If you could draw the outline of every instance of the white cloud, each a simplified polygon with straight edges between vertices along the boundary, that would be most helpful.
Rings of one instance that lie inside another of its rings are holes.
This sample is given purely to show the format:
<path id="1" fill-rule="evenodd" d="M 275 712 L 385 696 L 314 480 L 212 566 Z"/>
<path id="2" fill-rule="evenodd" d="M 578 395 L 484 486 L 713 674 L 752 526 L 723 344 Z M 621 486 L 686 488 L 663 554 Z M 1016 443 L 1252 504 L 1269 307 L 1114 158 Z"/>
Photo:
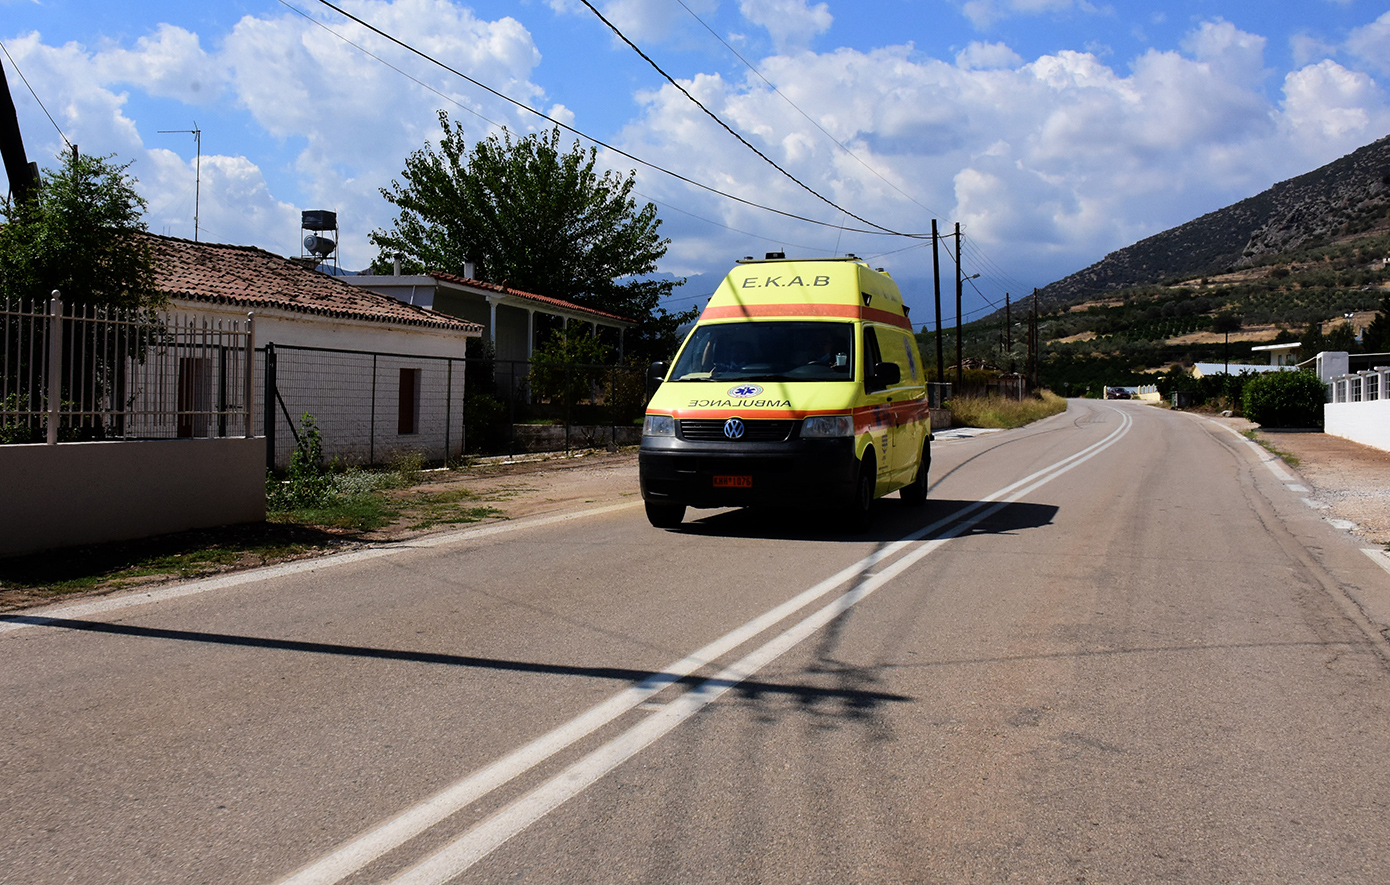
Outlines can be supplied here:
<path id="1" fill-rule="evenodd" d="M 825 2 L 810 6 L 806 0 L 740 0 L 740 12 L 752 23 L 768 31 L 778 52 L 796 51 L 805 48 L 814 37 L 830 29 L 833 19 Z"/>
<path id="2" fill-rule="evenodd" d="M 1372 79 L 1364 73 L 1350 71 L 1333 61 L 1326 60 L 1291 73 L 1285 77 L 1284 120 L 1294 139 L 1316 139 L 1325 145 L 1342 147 L 1344 153 L 1383 135 L 1388 121 L 1384 95 Z"/>
<path id="3" fill-rule="evenodd" d="M 201 48 L 198 36 L 186 30 L 162 23 L 153 37 L 140 37 L 132 50 L 116 47 L 95 53 L 93 62 L 100 80 L 106 83 L 124 83 L 137 86 L 152 95 L 175 99 L 191 105 L 207 105 L 221 99 L 226 73 L 219 64 Z"/>
<path id="4" fill-rule="evenodd" d="M 115 153 L 128 159 L 143 147 L 135 122 L 125 115 L 127 96 L 102 86 L 100 67 L 85 47 L 73 42 L 57 47 L 45 45 L 38 31 L 7 42 L 7 48 L 32 88 L 43 101 L 42 107 L 28 90 L 11 82 L 11 90 L 21 122 L 27 153 L 42 165 L 67 147 L 62 136 L 88 153 L 99 154 Z"/>
<path id="5" fill-rule="evenodd" d="M 1385 133 L 1389 108 L 1371 80 L 1327 62 L 1289 76 L 1282 106 L 1265 97 L 1264 39 L 1221 21 L 1200 23 L 1187 35 L 1182 52 L 1147 51 L 1119 71 L 1090 54 L 1063 50 L 1022 65 L 1006 46 L 975 43 L 951 64 L 921 56 L 909 47 L 786 56 L 765 60 L 761 69 L 784 94 L 860 158 L 849 158 L 762 84 L 702 76 L 690 82 L 703 101 L 806 184 L 870 220 L 901 230 L 924 231 L 932 218 L 963 221 L 976 244 L 1030 278 L 1056 279 L 1109 251 L 1257 192 L 1277 181 L 1309 170 Z M 626 145 L 638 153 L 743 197 L 827 221 L 862 226 L 809 197 L 713 127 L 671 88 L 641 96 L 646 115 L 625 132 Z M 739 230 L 780 229 L 791 242 L 868 254 L 897 248 L 880 239 L 768 220 L 765 214 L 688 190 L 643 172 L 643 191 Z M 671 217 L 684 233 L 673 242 L 673 261 L 695 263 L 713 240 L 742 240 Z M 903 272 L 928 272 L 931 257 L 920 250 L 893 258 Z"/>
<path id="6" fill-rule="evenodd" d="M 1068 12 L 1074 9 L 1092 14 L 1097 11 L 1096 7 L 1086 0 L 967 0 L 961 7 L 962 12 L 977 29 L 986 30 L 1000 20 L 1020 15 L 1058 14 Z"/>
<path id="7" fill-rule="evenodd" d="M 1352 30 L 1346 42 L 1346 50 L 1373 70 L 1385 74 L 1390 74 L 1390 12 L 1386 12 L 1371 24 Z"/>
<path id="8" fill-rule="evenodd" d="M 966 48 L 957 54 L 956 63 L 959 67 L 970 69 L 992 69 L 1017 67 L 1023 63 L 1023 58 L 1003 43 L 993 43 L 971 42 Z"/>
<path id="9" fill-rule="evenodd" d="M 494 127 L 463 107 L 520 132 L 548 125 L 430 65 L 334 14 L 321 20 L 331 28 L 409 73 L 448 98 L 410 81 L 300 15 L 243 16 L 212 52 L 204 50 L 197 34 L 167 24 L 127 45 L 49 47 L 35 33 L 6 43 L 70 139 L 90 153 L 113 153 L 136 162 L 132 167 L 150 204 L 150 229 L 192 237 L 193 158 L 180 162 L 151 125 L 141 130 L 125 113 L 130 90 L 215 110 L 236 122 L 239 107 L 255 128 L 298 151 L 289 167 L 267 154 L 261 160 L 277 164 L 262 170 L 256 157 L 205 154 L 202 159 L 202 222 L 204 237 L 258 243 L 273 250 L 297 255 L 298 208 L 335 208 L 343 225 L 343 262 L 361 268 L 375 256 L 366 239 L 372 229 L 389 225 L 393 214 L 377 190 L 399 174 L 406 154 L 439 137 L 436 109 L 444 106 L 474 139 L 486 136 Z M 353 0 L 345 8 L 447 64 L 525 103 L 543 105 L 544 91 L 529 80 L 541 57 L 527 29 L 510 16 L 487 22 L 451 0 Z M 63 145 L 50 124 L 19 96 L 29 153 L 43 162 Z M 204 150 L 217 143 L 205 123 Z M 559 105 L 553 110 L 564 120 L 573 115 Z M 52 137 L 28 136 L 46 130 Z"/>
<path id="10" fill-rule="evenodd" d="M 1301 32 L 1290 36 L 1289 41 L 1295 64 L 1301 67 L 1333 55 L 1338 50 L 1336 46 L 1312 35 Z"/>

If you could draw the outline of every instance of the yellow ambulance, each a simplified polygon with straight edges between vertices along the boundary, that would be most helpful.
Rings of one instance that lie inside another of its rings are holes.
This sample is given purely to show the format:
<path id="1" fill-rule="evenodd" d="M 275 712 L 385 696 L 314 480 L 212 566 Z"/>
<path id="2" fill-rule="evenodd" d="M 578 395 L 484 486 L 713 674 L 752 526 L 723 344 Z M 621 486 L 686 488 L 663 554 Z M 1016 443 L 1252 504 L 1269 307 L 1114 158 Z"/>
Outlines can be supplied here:
<path id="1" fill-rule="evenodd" d="M 904 501 L 916 505 L 926 500 L 931 436 L 924 370 L 903 299 L 892 277 L 854 257 L 798 260 L 771 253 L 764 260 L 744 259 L 724 279 L 669 366 L 657 363 L 652 371 L 663 380 L 647 406 L 639 455 L 640 486 L 649 522 L 664 529 L 680 525 L 687 508 L 775 505 L 815 510 L 838 524 L 861 530 L 868 525 L 873 500 L 897 490 Z"/>

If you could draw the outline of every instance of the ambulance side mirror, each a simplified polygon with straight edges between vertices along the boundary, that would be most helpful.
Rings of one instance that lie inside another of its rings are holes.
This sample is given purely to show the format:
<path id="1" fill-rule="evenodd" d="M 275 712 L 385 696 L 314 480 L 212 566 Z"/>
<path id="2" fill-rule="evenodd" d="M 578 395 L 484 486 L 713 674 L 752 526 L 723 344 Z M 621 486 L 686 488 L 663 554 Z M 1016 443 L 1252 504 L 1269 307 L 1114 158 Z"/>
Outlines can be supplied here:
<path id="1" fill-rule="evenodd" d="M 660 385 L 665 379 L 668 368 L 668 364 L 662 361 L 658 361 L 650 364 L 647 371 L 646 382 L 645 386 L 647 399 L 650 399 Z"/>

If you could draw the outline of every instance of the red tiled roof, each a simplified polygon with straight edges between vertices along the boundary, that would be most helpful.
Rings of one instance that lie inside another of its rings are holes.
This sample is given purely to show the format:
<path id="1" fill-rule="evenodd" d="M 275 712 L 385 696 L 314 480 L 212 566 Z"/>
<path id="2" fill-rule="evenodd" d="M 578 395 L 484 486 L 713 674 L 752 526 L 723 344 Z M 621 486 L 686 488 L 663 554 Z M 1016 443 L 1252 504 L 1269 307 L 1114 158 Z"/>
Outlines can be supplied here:
<path id="1" fill-rule="evenodd" d="M 149 234 L 158 288 L 168 296 L 248 308 L 275 308 L 293 312 L 390 324 L 420 326 L 461 331 L 481 331 L 480 325 L 409 304 L 347 283 L 342 280 L 255 247 L 205 243 Z"/>
<path id="2" fill-rule="evenodd" d="M 504 294 L 576 312 L 628 323 L 636 323 L 629 318 L 597 310 L 552 297 L 539 295 L 488 282 L 436 271 L 429 271 L 427 275 L 450 283 Z"/>

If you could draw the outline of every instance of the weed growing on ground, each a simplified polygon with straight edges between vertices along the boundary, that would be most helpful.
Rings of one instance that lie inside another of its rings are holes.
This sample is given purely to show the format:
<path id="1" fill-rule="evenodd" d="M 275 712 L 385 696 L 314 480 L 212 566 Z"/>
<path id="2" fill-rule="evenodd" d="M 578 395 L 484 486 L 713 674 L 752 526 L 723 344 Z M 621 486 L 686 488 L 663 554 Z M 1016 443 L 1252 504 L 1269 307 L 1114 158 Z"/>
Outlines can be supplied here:
<path id="1" fill-rule="evenodd" d="M 945 405 L 951 413 L 953 422 L 957 426 L 987 428 L 1016 428 L 1066 410 L 1066 400 L 1050 391 L 1042 390 L 1037 397 L 1030 397 L 1018 401 L 995 396 L 985 397 L 960 397 L 949 400 Z"/>
<path id="2" fill-rule="evenodd" d="M 1284 461 L 1290 466 L 1296 468 L 1300 465 L 1300 460 L 1291 454 L 1276 447 L 1266 439 L 1262 437 L 1254 430 L 1243 431 L 1242 435 L 1260 445 L 1267 450 Z"/>

